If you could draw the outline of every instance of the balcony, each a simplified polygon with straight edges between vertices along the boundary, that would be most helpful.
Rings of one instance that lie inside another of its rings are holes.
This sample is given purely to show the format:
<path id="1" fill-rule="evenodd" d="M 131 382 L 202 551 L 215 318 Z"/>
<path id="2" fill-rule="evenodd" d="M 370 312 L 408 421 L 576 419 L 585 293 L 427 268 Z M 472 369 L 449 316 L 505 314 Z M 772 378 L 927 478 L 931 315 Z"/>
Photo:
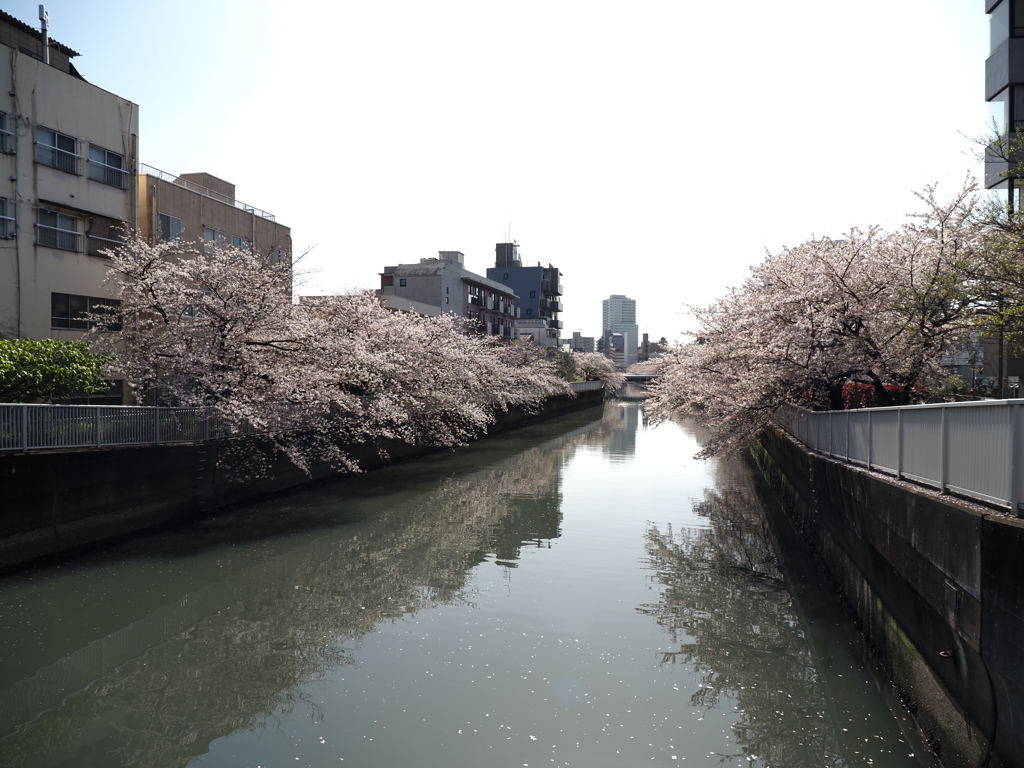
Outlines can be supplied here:
<path id="1" fill-rule="evenodd" d="M 98 161 L 90 159 L 88 162 L 88 178 L 107 185 L 122 189 L 127 188 L 127 172 L 120 168 L 102 163 Z"/>
<path id="2" fill-rule="evenodd" d="M 548 327 L 552 329 L 556 329 L 561 330 L 564 326 L 562 321 L 555 319 L 550 319 L 548 322 Z"/>
<path id="3" fill-rule="evenodd" d="M 72 174 L 78 174 L 80 156 L 72 152 L 53 146 L 36 143 L 36 162 Z"/>
<path id="4" fill-rule="evenodd" d="M 561 281 L 545 279 L 541 281 L 541 289 L 543 293 L 552 294 L 558 296 L 562 294 L 560 282 Z"/>
<path id="5" fill-rule="evenodd" d="M 123 240 L 99 236 L 94 234 L 90 234 L 86 236 L 87 248 L 86 252 L 92 256 L 107 257 L 109 252 L 125 244 Z"/>
<path id="6" fill-rule="evenodd" d="M 81 241 L 82 235 L 74 231 L 47 225 L 37 224 L 37 234 L 36 241 L 38 245 L 63 250 L 78 252 L 82 252 Z"/>
<path id="7" fill-rule="evenodd" d="M 15 136 L 11 131 L 4 129 L 7 121 L 0 122 L 0 153 L 13 154 L 15 153 Z"/>

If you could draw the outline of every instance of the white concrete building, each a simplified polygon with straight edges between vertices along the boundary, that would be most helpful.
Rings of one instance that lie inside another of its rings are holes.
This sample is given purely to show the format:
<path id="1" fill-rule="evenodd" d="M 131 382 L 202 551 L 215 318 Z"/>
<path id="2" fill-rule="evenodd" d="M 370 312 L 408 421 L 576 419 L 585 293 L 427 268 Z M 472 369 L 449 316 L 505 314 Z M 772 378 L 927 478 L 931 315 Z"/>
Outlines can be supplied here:
<path id="1" fill-rule="evenodd" d="M 416 264 L 401 264 L 394 266 L 386 266 L 381 274 L 381 288 L 376 292 L 388 308 L 403 309 L 403 302 L 428 309 L 421 314 L 449 314 L 471 321 L 479 332 L 513 339 L 520 337 L 516 325 L 519 316 L 518 297 L 509 286 L 465 269 L 464 254 L 457 251 L 440 251 L 437 258 L 423 258 Z"/>
<path id="2" fill-rule="evenodd" d="M 100 252 L 115 242 L 120 225 L 137 225 L 136 168 L 138 148 L 138 105 L 83 80 L 70 60 L 79 54 L 11 16 L 0 11 L 0 74 L 6 93 L 0 100 L 0 333 L 3 337 L 78 339 L 87 326 L 84 316 L 109 295 L 100 285 L 106 276 L 108 261 Z"/>

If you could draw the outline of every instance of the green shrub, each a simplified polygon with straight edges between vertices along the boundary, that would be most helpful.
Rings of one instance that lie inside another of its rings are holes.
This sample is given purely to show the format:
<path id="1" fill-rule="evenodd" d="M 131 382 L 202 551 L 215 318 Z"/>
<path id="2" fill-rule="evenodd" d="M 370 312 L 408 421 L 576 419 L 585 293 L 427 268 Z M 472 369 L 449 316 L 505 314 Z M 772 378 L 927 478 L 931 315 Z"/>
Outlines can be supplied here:
<path id="1" fill-rule="evenodd" d="M 110 355 L 91 353 L 86 343 L 72 341 L 19 339 L 15 340 L 0 340 L 0 402 L 19 403 L 70 397 L 79 393 L 93 394 L 106 391 L 110 385 L 105 379 L 104 366 L 113 359 Z"/>

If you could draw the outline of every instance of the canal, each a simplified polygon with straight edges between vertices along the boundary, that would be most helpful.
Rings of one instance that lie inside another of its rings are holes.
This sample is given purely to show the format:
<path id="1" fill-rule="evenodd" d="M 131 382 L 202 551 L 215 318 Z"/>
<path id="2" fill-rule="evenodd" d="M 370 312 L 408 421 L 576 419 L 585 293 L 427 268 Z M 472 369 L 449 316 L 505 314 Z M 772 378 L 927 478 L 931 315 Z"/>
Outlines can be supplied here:
<path id="1" fill-rule="evenodd" d="M 288 497 L 279 498 L 0 581 L 0 765 L 11 768 L 51 766 L 303 766 L 460 768 L 464 766 L 774 766 L 782 768 L 930 765 L 913 741 L 851 623 L 744 460 L 696 462 L 701 432 L 688 424 L 646 425 L 640 404 L 614 403 Z"/>

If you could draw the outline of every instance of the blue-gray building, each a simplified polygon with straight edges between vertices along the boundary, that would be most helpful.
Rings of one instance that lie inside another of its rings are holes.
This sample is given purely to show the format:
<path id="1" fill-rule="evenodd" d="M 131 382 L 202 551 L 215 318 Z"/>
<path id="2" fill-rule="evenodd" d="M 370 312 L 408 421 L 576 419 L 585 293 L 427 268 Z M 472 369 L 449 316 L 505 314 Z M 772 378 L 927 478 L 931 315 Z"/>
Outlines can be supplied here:
<path id="1" fill-rule="evenodd" d="M 521 323 L 516 322 L 522 336 L 532 334 L 534 342 L 542 346 L 560 348 L 560 331 L 564 324 L 557 318 L 562 309 L 562 276 L 557 267 L 537 262 L 525 262 L 520 258 L 517 243 L 497 243 L 495 267 L 487 269 L 487 277 L 491 280 L 509 286 L 516 295 Z"/>
<path id="2" fill-rule="evenodd" d="M 990 56 L 986 61 L 985 84 L 985 98 L 989 105 L 989 125 L 1000 138 L 995 137 L 986 154 L 985 173 L 985 187 L 997 193 L 1000 201 L 1018 211 L 1024 209 L 1021 192 L 1024 187 L 1024 181 L 1017 172 L 1021 158 L 1009 156 L 1016 154 L 1015 141 L 1006 142 L 1005 137 L 1020 136 L 1019 132 L 1024 130 L 1024 3 L 1019 0 L 985 0 L 985 8 L 990 20 Z"/>

